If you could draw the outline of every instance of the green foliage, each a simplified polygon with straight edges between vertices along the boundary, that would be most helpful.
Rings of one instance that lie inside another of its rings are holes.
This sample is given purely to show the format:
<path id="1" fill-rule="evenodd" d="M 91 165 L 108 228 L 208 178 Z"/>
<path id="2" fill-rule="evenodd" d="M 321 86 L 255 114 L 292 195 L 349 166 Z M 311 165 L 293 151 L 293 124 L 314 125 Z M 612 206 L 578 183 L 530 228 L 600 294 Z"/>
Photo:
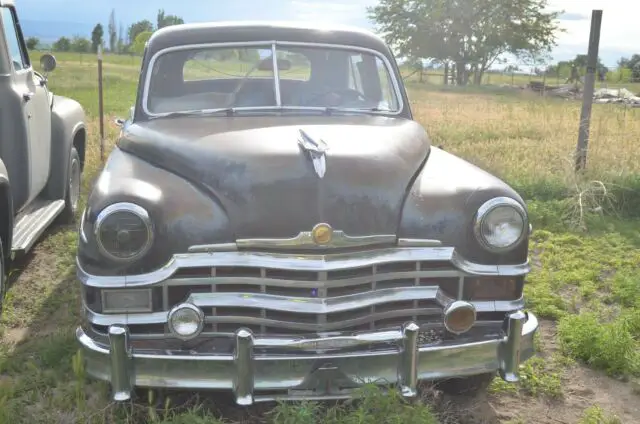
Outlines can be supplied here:
<path id="1" fill-rule="evenodd" d="M 604 410 L 600 406 L 594 405 L 585 410 L 578 424 L 622 424 L 622 422 L 617 416 L 613 415 L 606 414 Z"/>
<path id="2" fill-rule="evenodd" d="M 385 38 L 400 56 L 415 58 L 431 58 L 456 63 L 458 85 L 467 83 L 467 70 L 477 71 L 480 79 L 485 70 L 500 56 L 506 53 L 511 53 L 518 56 L 526 55 L 532 57 L 549 50 L 555 43 L 556 33 L 559 29 L 555 21 L 559 13 L 543 11 L 547 6 L 547 0 L 422 0 L 418 1 L 390 0 L 381 0 L 377 6 L 369 9 L 369 16 L 376 24 L 380 32 L 385 34 Z"/>
<path id="3" fill-rule="evenodd" d="M 72 40 L 71 39 L 70 51 L 81 53 L 90 53 L 92 46 L 91 41 L 83 37 L 78 36 L 74 36 Z"/>
<path id="4" fill-rule="evenodd" d="M 157 30 L 167 26 L 182 24 L 185 22 L 182 18 L 175 15 L 165 15 L 164 9 L 158 10 L 157 19 Z"/>
<path id="5" fill-rule="evenodd" d="M 272 411 L 268 413 L 274 424 L 361 424 L 367 423 L 390 424 L 404 424 L 408 423 L 425 424 L 438 424 L 437 419 L 429 406 L 419 403 L 411 404 L 404 400 L 396 389 L 386 393 L 371 384 L 362 388 L 352 401 L 348 403 L 346 408 L 338 406 L 327 409 L 314 402 L 304 402 L 298 405 L 283 403 L 279 405 Z"/>
<path id="6" fill-rule="evenodd" d="M 136 53 L 141 54 L 144 52 L 144 49 L 147 42 L 153 33 L 148 31 L 147 32 L 143 32 L 139 34 L 138 35 L 134 41 L 133 46 L 132 44 L 131 50 Z"/>
<path id="7" fill-rule="evenodd" d="M 627 311 L 607 322 L 605 321 L 606 317 L 596 312 L 583 312 L 577 315 L 566 315 L 559 321 L 558 332 L 562 350 L 565 354 L 576 359 L 584 362 L 597 369 L 601 369 L 612 375 L 640 375 L 640 314 L 640 310 Z"/>
<path id="8" fill-rule="evenodd" d="M 92 50 L 94 53 L 98 51 L 98 47 L 103 45 L 104 41 L 103 40 L 104 31 L 102 26 L 99 22 L 94 28 L 91 35 L 91 42 Z"/>
<path id="9" fill-rule="evenodd" d="M 128 37 L 131 43 L 133 43 L 139 34 L 145 32 L 153 32 L 154 30 L 153 24 L 148 20 L 145 19 L 134 23 L 129 27 L 128 32 Z"/>
<path id="10" fill-rule="evenodd" d="M 37 37 L 29 37 L 28 39 L 27 37 L 26 43 L 28 50 L 35 50 L 40 41 Z"/>
<path id="11" fill-rule="evenodd" d="M 71 50 L 71 42 L 68 38 L 63 36 L 64 37 L 60 37 L 57 41 L 53 43 L 52 50 L 54 51 L 67 52 Z"/>

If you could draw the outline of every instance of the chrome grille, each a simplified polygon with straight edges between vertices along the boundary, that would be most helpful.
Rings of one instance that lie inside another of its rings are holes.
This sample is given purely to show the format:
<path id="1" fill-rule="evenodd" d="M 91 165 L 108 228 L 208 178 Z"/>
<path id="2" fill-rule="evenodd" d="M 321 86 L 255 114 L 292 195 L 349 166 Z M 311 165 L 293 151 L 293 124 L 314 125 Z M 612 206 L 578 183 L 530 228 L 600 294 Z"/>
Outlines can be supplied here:
<path id="1" fill-rule="evenodd" d="M 241 326 L 249 328 L 256 333 L 269 335 L 296 334 L 374 330 L 396 327 L 410 320 L 418 321 L 423 327 L 440 326 L 442 322 L 442 306 L 433 295 L 437 290 L 443 297 L 458 298 L 463 275 L 447 261 L 400 261 L 327 271 L 295 270 L 245 266 L 225 266 L 180 268 L 168 279 L 163 282 L 163 304 L 166 311 L 197 293 L 216 293 L 208 298 L 215 306 L 204 308 L 209 332 L 233 333 Z M 293 308 L 289 311 L 281 306 L 288 303 L 295 304 L 332 305 L 341 304 L 339 310 L 322 312 Z M 417 291 L 397 289 L 430 288 L 431 295 L 406 299 L 407 294 Z M 223 295 L 232 300 L 234 295 L 241 299 L 252 298 L 256 300 L 248 307 L 244 302 L 222 301 Z M 397 299 L 400 292 L 402 299 Z"/>

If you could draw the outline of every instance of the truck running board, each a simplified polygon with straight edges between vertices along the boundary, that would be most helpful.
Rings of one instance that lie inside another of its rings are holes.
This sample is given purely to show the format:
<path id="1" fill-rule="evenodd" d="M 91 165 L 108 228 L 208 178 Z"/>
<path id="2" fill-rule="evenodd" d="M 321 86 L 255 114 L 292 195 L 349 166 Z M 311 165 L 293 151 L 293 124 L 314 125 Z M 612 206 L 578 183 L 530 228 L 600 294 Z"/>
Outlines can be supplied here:
<path id="1" fill-rule="evenodd" d="M 12 253 L 21 255 L 28 252 L 33 245 L 60 213 L 64 210 L 65 204 L 64 200 L 36 200 L 33 204 L 18 215 L 14 228 L 12 247 Z"/>

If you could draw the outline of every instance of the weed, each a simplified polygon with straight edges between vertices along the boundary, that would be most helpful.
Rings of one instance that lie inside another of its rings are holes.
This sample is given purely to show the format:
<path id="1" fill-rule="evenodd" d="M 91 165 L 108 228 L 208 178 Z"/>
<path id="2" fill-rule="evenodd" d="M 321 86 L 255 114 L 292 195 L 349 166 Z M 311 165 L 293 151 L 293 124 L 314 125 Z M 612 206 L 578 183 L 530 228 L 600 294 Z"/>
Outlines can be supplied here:
<path id="1" fill-rule="evenodd" d="M 606 414 L 604 410 L 600 407 L 596 405 L 588 408 L 583 414 L 578 424 L 622 424 L 622 422 L 617 416 L 613 415 Z"/>

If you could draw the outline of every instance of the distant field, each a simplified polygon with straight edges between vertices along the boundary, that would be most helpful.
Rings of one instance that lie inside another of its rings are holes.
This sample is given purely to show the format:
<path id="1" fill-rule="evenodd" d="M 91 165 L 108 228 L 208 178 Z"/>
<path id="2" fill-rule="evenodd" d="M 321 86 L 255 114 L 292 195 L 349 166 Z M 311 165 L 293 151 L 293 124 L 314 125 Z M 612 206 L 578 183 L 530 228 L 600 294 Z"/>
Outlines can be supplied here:
<path id="1" fill-rule="evenodd" d="M 495 379 L 488 395 L 472 399 L 444 399 L 428 391 L 423 402 L 406 406 L 397 399 L 370 392 L 361 405 L 324 409 L 311 403 L 245 411 L 205 399 L 202 409 L 182 410 L 163 418 L 141 405 L 118 408 L 109 404 L 105 385 L 85 379 L 72 333 L 79 318 L 79 288 L 74 276 L 74 255 L 77 239 L 75 228 L 58 231 L 44 239 L 14 278 L 0 322 L 0 423 L 127 423 L 131 422 L 218 423 L 221 414 L 231 422 L 294 424 L 416 423 L 605 424 L 640 423 L 640 184 L 640 110 L 613 105 L 594 105 L 587 173 L 577 178 L 571 171 L 580 113 L 580 102 L 549 99 L 518 90 L 481 87 L 443 87 L 438 82 L 419 84 L 412 78 L 407 87 L 415 118 L 426 127 L 434 143 L 505 179 L 526 198 L 534 227 L 530 259 L 533 266 L 525 290 L 528 307 L 543 319 L 537 344 L 541 354 L 521 367 L 522 381 L 512 386 Z M 48 77 L 53 91 L 79 100 L 88 112 L 90 136 L 84 187 L 85 196 L 100 168 L 98 130 L 97 68 L 95 60 L 75 54 L 57 54 L 58 68 Z M 108 149 L 114 144 L 118 128 L 111 124 L 113 116 L 125 117 L 134 101 L 140 64 L 138 58 L 106 55 L 104 70 L 105 103 Z"/>

